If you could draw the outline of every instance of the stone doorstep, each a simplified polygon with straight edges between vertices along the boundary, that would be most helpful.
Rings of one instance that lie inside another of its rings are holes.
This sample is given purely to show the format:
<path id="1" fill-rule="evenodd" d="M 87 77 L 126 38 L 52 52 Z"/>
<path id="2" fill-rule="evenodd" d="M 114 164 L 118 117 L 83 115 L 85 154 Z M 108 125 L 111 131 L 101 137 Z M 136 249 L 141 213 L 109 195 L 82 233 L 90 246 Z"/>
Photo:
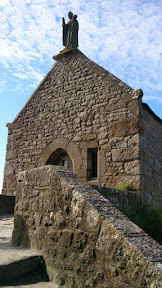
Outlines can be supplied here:
<path id="1" fill-rule="evenodd" d="M 18 276 L 21 275 L 28 273 L 31 271 L 32 271 L 41 263 L 39 262 L 43 260 L 43 257 L 41 257 L 38 255 L 32 256 L 30 252 L 31 251 L 25 251 L 24 249 L 23 253 L 17 249 L 13 250 L 9 249 L 4 251 L 5 250 L 0 251 L 1 256 L 0 263 L 0 277 L 1 281 L 3 278 L 4 280 L 13 279 Z M 26 253 L 26 257 L 25 255 Z"/>
<path id="2" fill-rule="evenodd" d="M 13 247 L 11 244 L 12 233 L 13 227 L 14 219 L 13 215 L 2 215 L 1 213 L 0 218 L 0 286 L 1 288 L 6 281 L 11 281 L 12 284 L 15 284 L 13 279 L 17 279 L 23 275 L 27 274 L 31 272 L 40 267 L 43 262 L 43 257 L 36 251 L 28 249 L 17 247 Z M 28 287 L 54 287 L 53 283 L 47 282 L 39 282 L 41 283 L 30 284 Z M 17 287 L 27 287 L 23 285 L 22 285 Z M 16 286 L 8 286 L 9 287 L 14 287 Z M 7 287 L 5 284 L 4 285 L 6 287 Z"/>

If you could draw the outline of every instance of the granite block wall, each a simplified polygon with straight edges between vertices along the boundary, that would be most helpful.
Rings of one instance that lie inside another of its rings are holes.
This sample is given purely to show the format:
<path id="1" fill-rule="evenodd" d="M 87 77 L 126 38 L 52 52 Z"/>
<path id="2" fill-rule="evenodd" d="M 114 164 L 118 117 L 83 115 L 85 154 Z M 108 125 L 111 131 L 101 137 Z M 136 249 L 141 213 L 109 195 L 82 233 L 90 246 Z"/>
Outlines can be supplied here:
<path id="1" fill-rule="evenodd" d="M 139 205 L 141 204 L 141 200 L 140 193 L 132 191 L 127 191 L 111 188 L 101 186 L 97 185 L 91 184 L 91 187 L 95 189 L 107 199 L 111 202 L 112 205 L 118 209 L 123 212 L 125 212 L 125 209 L 129 209 L 131 211 L 136 210 Z"/>
<path id="2" fill-rule="evenodd" d="M 139 137 L 139 102 L 141 98 L 141 90 L 135 91 L 116 77 L 90 60 L 77 49 L 64 55 L 57 61 L 12 123 L 8 124 L 8 139 L 5 168 L 4 173 L 3 194 L 16 195 L 16 178 L 18 173 L 25 170 L 45 165 L 51 154 L 58 149 L 62 149 L 66 151 L 72 160 L 74 172 L 86 182 L 91 180 L 93 183 L 109 187 L 118 187 L 124 182 L 128 182 L 133 190 L 140 191 Z M 97 175 L 96 179 L 88 179 L 87 170 L 88 162 L 87 149 L 97 149 L 98 158 L 97 163 Z"/>
<path id="3" fill-rule="evenodd" d="M 19 173 L 18 178 L 14 225 L 13 238 L 14 245 L 21 245 L 39 250 L 44 257 L 50 279 L 55 283 L 56 287 L 77 288 L 88 288 L 92 287 L 105 288 L 114 288 L 118 287 L 123 288 L 139 287 L 160 288 L 162 281 L 161 268 L 162 270 L 161 255 L 161 246 L 156 242 L 118 210 L 112 206 L 111 202 L 104 198 L 100 193 L 93 189 L 88 185 L 82 184 L 81 180 L 75 175 L 64 167 L 54 166 L 46 166 L 26 171 Z"/>
<path id="4" fill-rule="evenodd" d="M 155 115 L 147 105 L 148 104 L 143 104 L 141 113 L 141 117 L 140 146 L 140 160 L 141 182 L 141 197 L 143 202 L 147 201 L 150 205 L 162 208 L 162 120 Z"/>

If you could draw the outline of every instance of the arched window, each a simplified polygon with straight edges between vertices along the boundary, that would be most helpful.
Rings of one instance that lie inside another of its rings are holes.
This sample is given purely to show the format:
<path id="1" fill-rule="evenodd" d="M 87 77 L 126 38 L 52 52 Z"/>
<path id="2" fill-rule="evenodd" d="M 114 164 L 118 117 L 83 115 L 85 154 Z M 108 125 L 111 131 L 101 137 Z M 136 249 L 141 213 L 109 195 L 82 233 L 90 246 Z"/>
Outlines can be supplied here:
<path id="1" fill-rule="evenodd" d="M 46 163 L 46 165 L 54 165 L 63 166 L 67 168 L 71 171 L 73 171 L 73 164 L 71 159 L 65 150 L 62 149 L 58 149 L 52 153 L 48 159 Z"/>

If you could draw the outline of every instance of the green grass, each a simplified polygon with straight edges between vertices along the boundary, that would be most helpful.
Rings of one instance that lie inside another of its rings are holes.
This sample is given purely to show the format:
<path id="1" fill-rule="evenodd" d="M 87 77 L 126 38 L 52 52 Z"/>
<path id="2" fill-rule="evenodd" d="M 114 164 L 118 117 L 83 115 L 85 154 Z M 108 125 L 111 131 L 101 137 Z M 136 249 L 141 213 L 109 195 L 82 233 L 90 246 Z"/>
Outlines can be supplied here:
<path id="1" fill-rule="evenodd" d="M 143 230 L 159 243 L 162 245 L 162 209 L 154 208 L 150 207 L 146 205 L 139 205 L 136 210 L 132 211 L 131 211 L 127 209 L 124 210 L 125 215 L 132 221 L 142 228 Z"/>

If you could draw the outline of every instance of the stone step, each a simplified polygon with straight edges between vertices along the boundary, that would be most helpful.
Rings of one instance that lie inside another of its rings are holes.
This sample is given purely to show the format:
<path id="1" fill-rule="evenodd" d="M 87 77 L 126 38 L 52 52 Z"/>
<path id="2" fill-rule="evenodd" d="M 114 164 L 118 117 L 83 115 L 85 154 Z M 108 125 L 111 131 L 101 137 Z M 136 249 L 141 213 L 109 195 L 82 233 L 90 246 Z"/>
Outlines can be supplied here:
<path id="1" fill-rule="evenodd" d="M 41 266 L 43 269 L 43 257 L 39 255 L 31 255 L 31 252 L 27 251 L 22 251 L 24 252 L 18 250 L 12 251 L 12 253 L 8 255 L 9 249 L 7 252 L 6 249 L 4 254 L 3 251 L 4 253 L 3 249 L 0 253 L 3 258 L 0 259 L 0 284 L 2 280 L 3 281 L 4 281 L 17 278 L 22 276 L 23 275 L 30 273 L 39 269 L 41 272 Z M 30 255 L 25 255 L 27 253 Z M 11 262 L 11 258 L 12 256 L 12 260 Z"/>
<path id="2" fill-rule="evenodd" d="M 43 287 L 55 288 L 54 284 L 50 283 L 48 277 L 46 270 L 45 264 L 42 256 L 36 251 L 19 247 L 14 247 L 11 245 L 11 241 L 13 226 L 13 219 L 14 221 L 13 215 L 0 215 L 0 287 Z"/>
<path id="3" fill-rule="evenodd" d="M 29 266 L 23 265 L 24 271 L 23 271 L 22 267 L 15 265 L 16 268 L 17 266 L 17 273 L 12 273 L 15 272 L 15 268 L 11 274 L 11 270 L 8 269 L 6 272 L 7 272 L 9 277 L 7 278 L 3 276 L 0 281 L 0 287 L 29 287 L 40 287 L 54 288 L 58 287 L 53 284 L 54 283 L 49 282 L 48 276 L 46 272 L 45 266 L 39 265 L 42 263 L 38 263 L 38 264 L 34 269 L 33 264 L 31 261 L 28 261 L 28 265 L 29 263 L 30 262 L 32 264 L 31 267 L 30 271 L 28 273 L 26 270 Z M 34 265 L 36 263 L 35 261 Z M 23 274 L 20 273 L 23 272 Z M 26 261 L 25 259 L 24 262 Z M 32 269 L 33 267 L 33 271 Z"/>
<path id="4" fill-rule="evenodd" d="M 54 284 L 55 283 L 47 282 L 41 282 L 34 284 L 30 284 L 18 285 L 20 284 L 16 285 L 15 284 L 15 283 L 10 285 L 10 284 L 6 286 L 7 285 L 3 286 L 0 286 L 0 287 L 11 288 L 17 288 L 15 287 L 20 288 L 59 288 L 59 286 Z"/>

